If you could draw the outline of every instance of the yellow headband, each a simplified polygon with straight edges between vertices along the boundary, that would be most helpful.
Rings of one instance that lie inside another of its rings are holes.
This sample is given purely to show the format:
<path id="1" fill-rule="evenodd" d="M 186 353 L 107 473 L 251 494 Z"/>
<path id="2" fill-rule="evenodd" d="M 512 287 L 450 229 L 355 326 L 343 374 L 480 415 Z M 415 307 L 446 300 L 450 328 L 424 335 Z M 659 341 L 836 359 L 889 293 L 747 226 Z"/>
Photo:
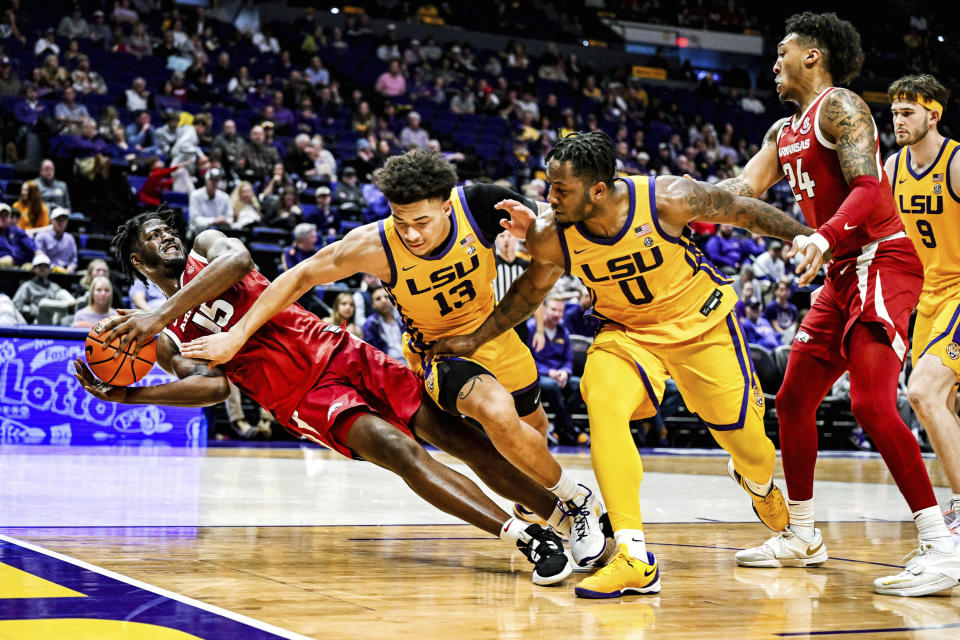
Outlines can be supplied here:
<path id="1" fill-rule="evenodd" d="M 929 100 L 917 93 L 915 100 L 909 100 L 904 94 L 900 94 L 894 97 L 894 100 L 907 101 L 912 101 L 917 103 L 931 111 L 936 111 L 941 119 L 944 111 L 943 105 L 935 100 Z"/>

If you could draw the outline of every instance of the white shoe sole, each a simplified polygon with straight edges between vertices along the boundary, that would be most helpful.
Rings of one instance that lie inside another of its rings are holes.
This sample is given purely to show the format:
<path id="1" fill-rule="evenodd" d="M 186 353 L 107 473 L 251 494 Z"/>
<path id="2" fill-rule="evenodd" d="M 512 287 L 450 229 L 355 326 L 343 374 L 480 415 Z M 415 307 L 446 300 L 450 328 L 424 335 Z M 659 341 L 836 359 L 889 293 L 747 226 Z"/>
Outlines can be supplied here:
<path id="1" fill-rule="evenodd" d="M 570 563 L 565 566 L 565 570 L 558 574 L 548 577 L 541 577 L 534 571 L 532 575 L 532 580 L 535 585 L 542 586 L 548 586 L 556 584 L 563 581 L 572 573 L 573 569 Z"/>
<path id="2" fill-rule="evenodd" d="M 749 560 L 740 558 L 735 555 L 736 564 L 741 567 L 758 568 L 806 567 L 823 565 L 828 560 L 828 556 L 825 552 L 806 558 L 768 558 L 757 560 Z"/>
<path id="3" fill-rule="evenodd" d="M 942 575 L 938 580 L 926 584 L 903 588 L 899 587 L 885 587 L 874 582 L 874 591 L 879 594 L 896 596 L 913 597 L 929 595 L 948 589 L 959 586 L 958 581 Z"/>

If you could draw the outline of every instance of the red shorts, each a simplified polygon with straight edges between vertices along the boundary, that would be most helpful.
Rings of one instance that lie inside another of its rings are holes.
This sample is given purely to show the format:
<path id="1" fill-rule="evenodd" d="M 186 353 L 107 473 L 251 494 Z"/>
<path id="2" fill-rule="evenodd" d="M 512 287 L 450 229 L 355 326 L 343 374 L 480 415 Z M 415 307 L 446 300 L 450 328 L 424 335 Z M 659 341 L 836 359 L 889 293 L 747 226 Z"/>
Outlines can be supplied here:
<path id="1" fill-rule="evenodd" d="M 363 414 L 374 414 L 385 420 L 407 435 L 413 437 L 409 424 L 421 405 L 423 389 L 423 380 L 405 366 L 361 340 L 351 338 L 345 342 L 331 358 L 327 367 L 307 394 L 303 398 L 286 426 L 298 436 L 328 447 L 349 458 L 358 458 L 345 444 L 347 435 L 355 420 Z"/>
<path id="2" fill-rule="evenodd" d="M 907 352 L 909 343 L 908 333 L 909 319 L 918 301 L 923 281 L 923 268 L 910 239 L 905 236 L 868 245 L 859 257 L 832 264 L 829 269 L 825 284 L 797 332 L 791 349 L 808 353 L 818 358 L 841 365 L 847 362 L 847 337 L 855 322 L 872 322 L 882 327 L 891 346 L 902 361 Z"/>

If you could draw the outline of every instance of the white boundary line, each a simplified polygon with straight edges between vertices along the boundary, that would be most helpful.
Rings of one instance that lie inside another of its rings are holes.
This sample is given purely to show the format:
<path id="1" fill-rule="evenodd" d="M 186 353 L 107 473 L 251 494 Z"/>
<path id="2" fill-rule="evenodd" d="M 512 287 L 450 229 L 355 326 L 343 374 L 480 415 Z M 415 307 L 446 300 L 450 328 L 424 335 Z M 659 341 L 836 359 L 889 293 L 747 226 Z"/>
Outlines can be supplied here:
<path id="1" fill-rule="evenodd" d="M 196 600 L 140 581 L 100 567 L 44 548 L 21 540 L 0 534 L 0 540 L 62 561 L 156 594 L 235 621 L 266 632 L 272 633 L 279 637 L 288 640 L 313 640 L 313 639 L 225 609 Z"/>

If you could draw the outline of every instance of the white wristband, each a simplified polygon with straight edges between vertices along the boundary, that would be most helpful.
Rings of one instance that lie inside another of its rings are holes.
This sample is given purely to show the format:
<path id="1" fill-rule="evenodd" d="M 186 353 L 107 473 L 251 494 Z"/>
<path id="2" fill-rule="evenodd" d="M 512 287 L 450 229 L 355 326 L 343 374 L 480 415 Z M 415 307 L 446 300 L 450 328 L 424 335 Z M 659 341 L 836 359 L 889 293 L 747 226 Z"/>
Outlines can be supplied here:
<path id="1" fill-rule="evenodd" d="M 816 246 L 820 250 L 821 254 L 826 254 L 830 247 L 829 243 L 825 237 L 818 233 L 814 233 L 813 235 L 809 237 L 809 241 Z"/>

